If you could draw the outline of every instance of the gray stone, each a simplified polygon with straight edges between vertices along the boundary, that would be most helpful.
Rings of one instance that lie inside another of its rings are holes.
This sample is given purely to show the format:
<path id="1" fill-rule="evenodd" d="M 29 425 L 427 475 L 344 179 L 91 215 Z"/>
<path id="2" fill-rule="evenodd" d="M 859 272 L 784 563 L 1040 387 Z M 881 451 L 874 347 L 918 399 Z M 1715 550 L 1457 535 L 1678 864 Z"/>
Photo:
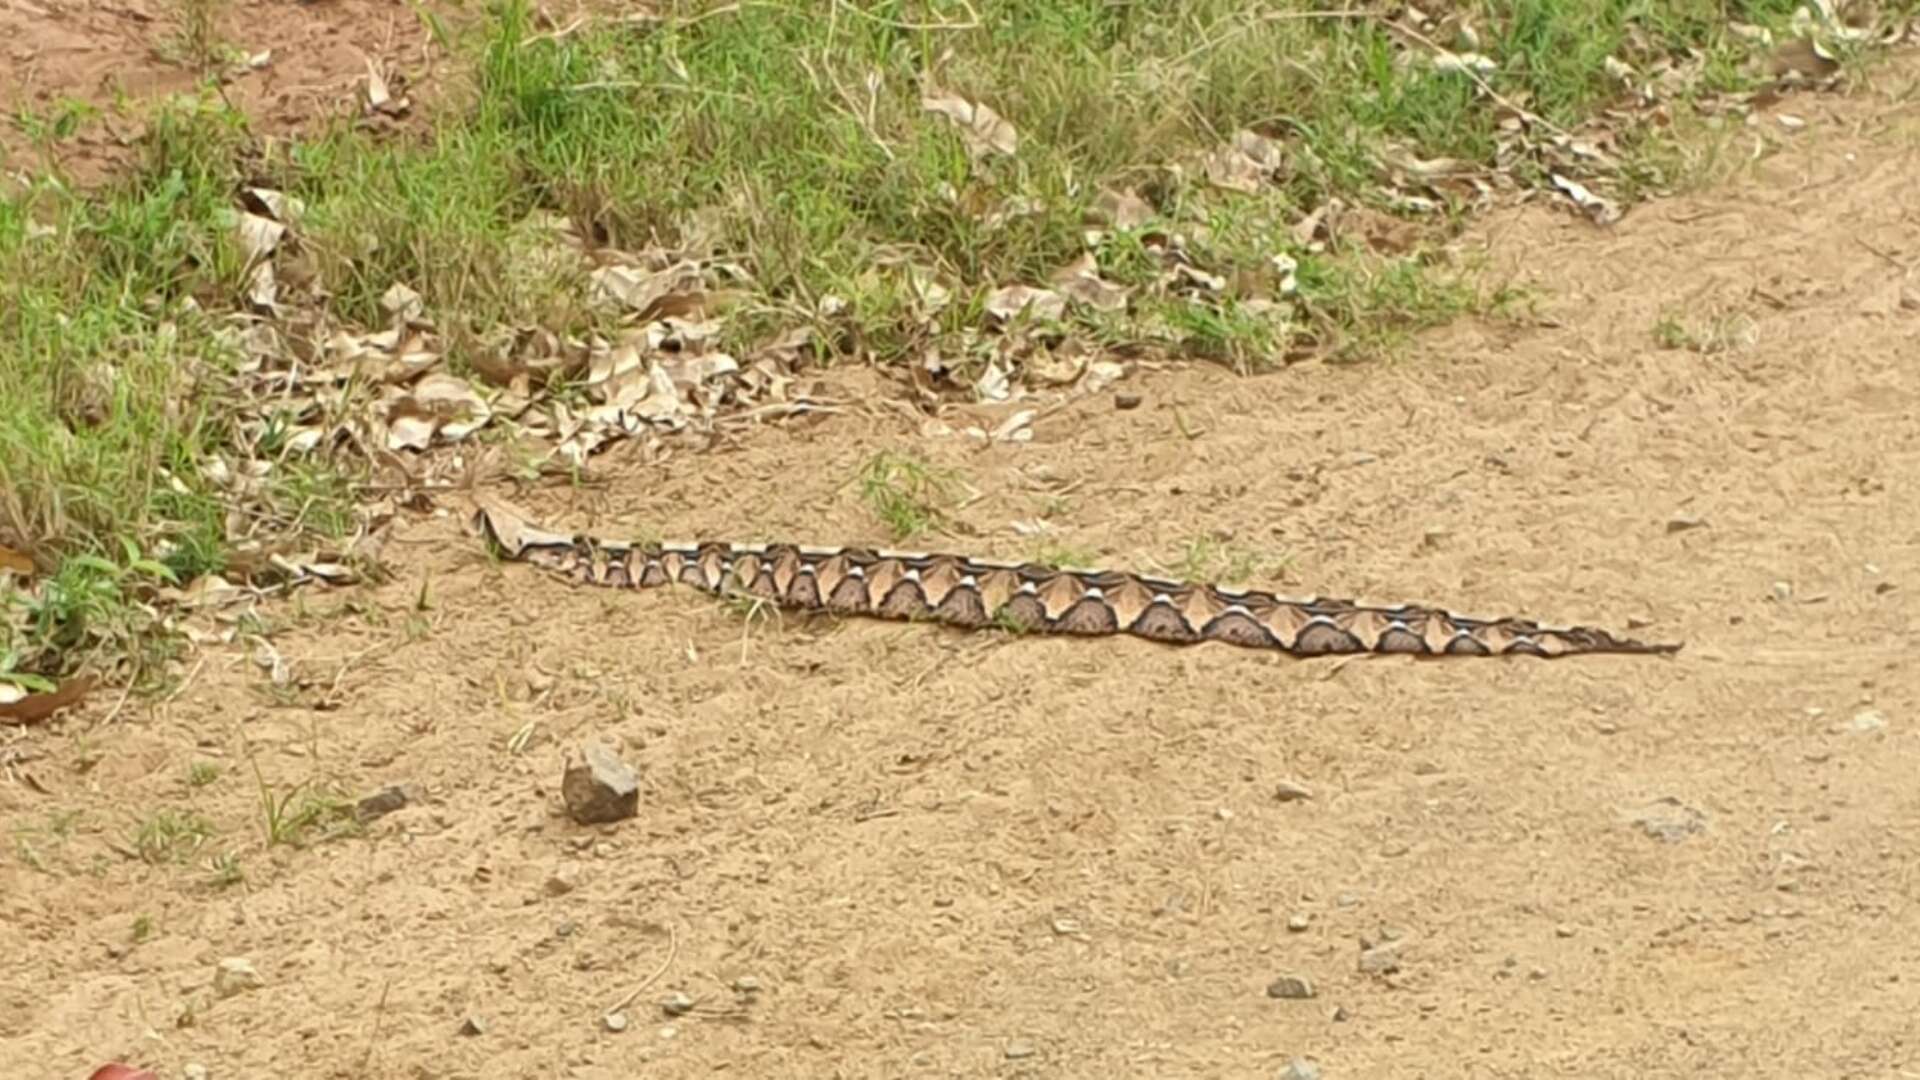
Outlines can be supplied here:
<path id="1" fill-rule="evenodd" d="M 484 1018 L 475 1013 L 466 1017 L 463 1021 L 459 1031 L 462 1036 L 473 1037 L 484 1035 L 487 1030 L 487 1024 Z"/>
<path id="2" fill-rule="evenodd" d="M 630 1020 L 624 1012 L 617 1010 L 604 1015 L 603 1020 L 606 1029 L 610 1032 L 617 1033 L 624 1032 L 630 1026 Z"/>
<path id="3" fill-rule="evenodd" d="M 1283 779 L 1276 784 L 1275 795 L 1276 800 L 1283 803 L 1311 799 L 1313 794 L 1308 787 L 1296 781 Z"/>
<path id="4" fill-rule="evenodd" d="M 194 1062 L 185 1064 L 182 1069 L 182 1080 L 209 1080 L 211 1073 L 206 1065 Z"/>
<path id="5" fill-rule="evenodd" d="M 1027 1042 L 1016 1040 L 1008 1044 L 1004 1051 L 1005 1057 L 1010 1060 L 1020 1060 L 1033 1057 L 1037 1054 L 1037 1049 Z"/>
<path id="6" fill-rule="evenodd" d="M 250 961 L 244 958 L 226 958 L 219 961 L 213 980 L 213 988 L 216 996 L 224 999 L 240 993 L 256 989 L 263 985 L 263 980 Z"/>
<path id="7" fill-rule="evenodd" d="M 1385 975 L 1392 974 L 1400 970 L 1401 962 L 1398 943 L 1385 943 L 1369 948 L 1363 949 L 1358 958 L 1358 970 L 1364 974 L 1373 975 Z"/>
<path id="8" fill-rule="evenodd" d="M 563 776 L 562 793 L 570 818 L 582 825 L 611 823 L 635 816 L 638 810 L 639 786 L 637 774 L 605 747 L 590 743 L 582 749 L 582 762 L 569 767 Z"/>
<path id="9" fill-rule="evenodd" d="M 404 783 L 393 785 L 359 799 L 353 808 L 356 821 L 362 824 L 425 800 L 425 791 L 417 785 Z"/>
<path id="10" fill-rule="evenodd" d="M 695 999 L 683 992 L 676 991 L 661 1001 L 661 1008 L 669 1016 L 682 1016 L 692 1011 L 696 1003 Z"/>
<path id="11" fill-rule="evenodd" d="M 1310 917 L 1305 913 L 1296 913 L 1290 916 L 1286 925 L 1288 930 L 1296 933 L 1306 931 L 1310 926 Z"/>
<path id="12" fill-rule="evenodd" d="M 1309 979 L 1300 976 L 1286 975 L 1276 979 L 1265 988 L 1267 996 L 1274 999 L 1285 1000 L 1299 1000 L 1310 999 L 1316 996 L 1316 991 Z"/>

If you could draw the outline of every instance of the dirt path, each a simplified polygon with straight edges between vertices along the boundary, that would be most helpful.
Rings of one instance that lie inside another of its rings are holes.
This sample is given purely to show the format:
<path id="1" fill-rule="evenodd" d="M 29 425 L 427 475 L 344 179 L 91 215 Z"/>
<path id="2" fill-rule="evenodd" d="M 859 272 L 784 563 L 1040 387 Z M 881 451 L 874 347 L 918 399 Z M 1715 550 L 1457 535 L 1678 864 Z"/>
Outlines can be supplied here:
<path id="1" fill-rule="evenodd" d="M 63 843 L 35 832 L 53 874 L 0 860 L 0 911 L 11 975 L 0 995 L 0 1073 L 75 1077 L 113 1055 L 237 1076 L 509 1077 L 1021 1075 L 1271 1076 L 1302 1054 L 1332 1077 L 1919 1075 L 1920 680 L 1909 657 L 1920 607 L 1920 229 L 1914 64 L 1879 79 L 1906 101 L 1795 102 L 1812 126 L 1734 188 L 1647 207 L 1605 236 L 1546 211 L 1502 215 L 1483 230 L 1495 266 L 1538 282 L 1552 326 L 1466 325 L 1426 339 L 1398 362 L 1240 380 L 1206 369 L 1143 376 L 1138 411 L 1096 398 L 1042 420 L 1032 444 L 989 449 L 850 418 L 523 500 L 564 526 L 842 542 L 882 539 L 846 484 L 875 449 L 905 448 L 962 471 L 985 496 L 960 513 L 979 554 L 1029 554 L 1011 523 L 1055 510 L 1059 542 L 1138 569 L 1176 562 L 1196 539 L 1245 553 L 1260 580 L 1320 591 L 1597 623 L 1689 642 L 1672 660 L 1301 663 L 1225 648 L 1008 638 L 881 623 L 753 625 L 691 594 L 570 592 L 518 566 L 486 566 L 449 517 L 404 528 L 395 582 L 282 610 L 281 652 L 340 684 L 337 711 L 275 708 L 246 663 L 214 654 L 178 700 L 104 730 L 38 737 L 45 793 L 0 784 L 0 813 L 19 836 L 73 810 L 84 822 Z M 425 784 L 432 797 L 345 841 L 262 854 L 250 747 L 270 783 Z M 249 885 L 215 891 L 199 867 L 153 869 L 110 853 L 134 822 L 167 806 L 199 809 L 243 855 Z M 644 771 L 642 817 L 598 833 L 559 816 L 557 782 L 568 748 L 605 738 Z M 263 985 L 221 1000 L 209 985 L 221 957 L 249 958 Z M 601 1013 L 672 956 L 614 1034 Z M 1361 944 L 1397 938 L 1397 972 L 1360 971 Z M 1267 986 L 1287 974 L 1312 981 L 1312 1000 L 1275 1000 Z M 1732 343 L 1720 353 L 1658 347 L 1664 332 Z M 657 1002 L 676 990 L 700 1000 L 694 1014 L 667 1020 Z M 222 762 L 224 776 L 196 790 L 185 779 L 193 760 Z M 426 579 L 431 631 L 401 632 Z M 1674 826 L 1663 840 L 1631 820 L 1643 811 Z M 1283 778 L 1310 786 L 1312 799 L 1278 801 Z M 729 985 L 744 975 L 764 987 L 742 1006 Z"/>

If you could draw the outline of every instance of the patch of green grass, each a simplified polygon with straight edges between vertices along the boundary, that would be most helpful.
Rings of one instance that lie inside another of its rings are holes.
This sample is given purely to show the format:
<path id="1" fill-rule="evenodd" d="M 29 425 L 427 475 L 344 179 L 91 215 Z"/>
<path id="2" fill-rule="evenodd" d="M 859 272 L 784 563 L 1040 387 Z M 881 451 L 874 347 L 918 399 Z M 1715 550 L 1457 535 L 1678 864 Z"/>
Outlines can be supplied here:
<path id="1" fill-rule="evenodd" d="M 861 499 L 890 532 L 896 541 L 904 541 L 922 534 L 941 522 L 959 487 L 958 478 L 951 472 L 937 468 L 911 455 L 881 451 L 869 459 L 858 478 Z"/>
<path id="2" fill-rule="evenodd" d="M 215 762 L 198 761 L 192 764 L 189 768 L 187 776 L 187 782 L 190 787 L 198 788 L 208 786 L 218 780 L 224 770 Z"/>
<path id="3" fill-rule="evenodd" d="M 355 832 L 358 828 L 351 801 L 333 792 L 320 790 L 303 782 L 284 791 L 277 791 L 267 783 L 255 764 L 254 770 L 260 806 L 262 831 L 267 846 L 303 846 L 317 839 L 323 840 Z"/>
<path id="4" fill-rule="evenodd" d="M 1222 585 L 1232 587 L 1255 585 L 1265 588 L 1274 586 L 1291 566 L 1292 557 L 1251 550 L 1210 537 L 1201 537 L 1189 542 L 1175 568 L 1178 577 L 1190 583 Z M 1257 576 L 1264 580 L 1257 582 L 1251 580 Z"/>
<path id="5" fill-rule="evenodd" d="M 192 856 L 216 831 L 211 821 L 196 812 L 166 808 L 156 812 L 137 826 L 132 838 L 134 851 L 146 862 L 156 864 L 179 862 Z"/>

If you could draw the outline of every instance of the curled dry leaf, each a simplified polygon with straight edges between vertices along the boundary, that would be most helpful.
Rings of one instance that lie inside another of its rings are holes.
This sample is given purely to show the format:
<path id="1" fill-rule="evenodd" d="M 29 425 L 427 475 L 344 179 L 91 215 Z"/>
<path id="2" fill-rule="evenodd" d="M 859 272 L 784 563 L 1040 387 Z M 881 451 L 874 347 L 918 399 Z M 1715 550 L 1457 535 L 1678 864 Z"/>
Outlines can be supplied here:
<path id="1" fill-rule="evenodd" d="M 31 693 L 12 701 L 0 703 L 0 723 L 27 725 L 43 722 L 62 710 L 80 703 L 93 688 L 95 681 L 92 676 L 80 676 L 59 685 L 53 692 Z"/>
<path id="2" fill-rule="evenodd" d="M 248 263 L 268 258 L 278 246 L 287 231 L 287 226 L 276 220 L 256 214 L 242 212 L 236 224 L 236 236 L 238 244 Z"/>
<path id="3" fill-rule="evenodd" d="M 1618 206 L 1610 200 L 1596 194 L 1577 181 L 1555 172 L 1550 178 L 1555 187 L 1564 192 L 1591 220 L 1600 225 L 1609 225 L 1619 220 L 1622 215 Z"/>
<path id="4" fill-rule="evenodd" d="M 1114 228 L 1129 230 L 1141 227 L 1154 219 L 1155 211 L 1151 205 L 1131 188 L 1121 190 L 1103 189 L 1095 199 L 1091 209 L 1096 220 Z"/>
<path id="5" fill-rule="evenodd" d="M 589 275 L 592 301 L 604 305 L 623 307 L 638 314 L 643 322 L 671 315 L 683 315 L 698 309 L 703 302 L 703 279 L 698 265 L 690 261 L 680 261 L 658 271 L 622 263 L 598 268 Z"/>
<path id="6" fill-rule="evenodd" d="M 986 313 L 1001 323 L 1010 322 L 1024 312 L 1030 312 L 1034 318 L 1045 320 L 1059 319 L 1065 312 L 1065 300 L 1059 293 L 1046 289 L 1038 289 L 1023 285 L 1012 285 L 997 290 L 988 297 L 985 304 Z"/>
<path id="7" fill-rule="evenodd" d="M 960 131 L 970 151 L 976 158 L 993 154 L 1012 155 L 1017 152 L 1018 136 L 1014 126 L 985 104 L 970 101 L 950 93 L 934 91 L 922 97 L 922 109 L 947 117 Z"/>
<path id="8" fill-rule="evenodd" d="M 485 399 L 464 380 L 446 373 L 434 372 L 420 379 L 410 391 L 394 398 L 388 406 L 386 446 L 391 450 L 409 449 L 426 450 L 438 436 L 447 441 L 458 441 L 484 427 L 491 418 L 491 411 Z"/>
<path id="9" fill-rule="evenodd" d="M 1129 294 L 1125 287 L 1100 278 L 1097 262 L 1091 253 L 1084 253 L 1075 261 L 1054 274 L 1052 283 L 1065 295 L 1098 311 L 1109 312 L 1126 309 Z"/>
<path id="10" fill-rule="evenodd" d="M 1229 143 L 1209 153 L 1201 164 L 1209 182 L 1219 187 L 1248 194 L 1256 193 L 1266 181 L 1277 176 L 1285 166 L 1284 148 L 1278 142 L 1247 129 L 1241 129 L 1235 133 Z"/>

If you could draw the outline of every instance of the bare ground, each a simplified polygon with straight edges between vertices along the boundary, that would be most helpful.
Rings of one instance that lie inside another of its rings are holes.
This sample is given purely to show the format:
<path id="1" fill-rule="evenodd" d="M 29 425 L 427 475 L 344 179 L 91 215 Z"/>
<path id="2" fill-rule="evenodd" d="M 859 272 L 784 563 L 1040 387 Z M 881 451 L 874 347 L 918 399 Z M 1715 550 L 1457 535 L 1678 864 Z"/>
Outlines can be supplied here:
<path id="1" fill-rule="evenodd" d="M 847 484 L 873 450 L 906 449 L 962 471 L 981 493 L 943 544 L 993 556 L 1030 553 L 1010 522 L 1057 510 L 1058 541 L 1138 569 L 1173 563 L 1201 537 L 1256 556 L 1262 582 L 1604 624 L 1689 644 L 1671 660 L 1300 662 L 1222 647 L 1169 649 L 1130 639 L 1039 640 L 874 622 L 749 621 L 689 592 L 584 593 L 479 556 L 455 502 L 402 528 L 391 584 L 307 597 L 275 641 L 341 703 L 329 712 L 277 706 L 245 658 L 211 652 L 184 694 L 98 724 L 112 701 L 13 744 L 33 759 L 0 787 L 0 821 L 39 844 L 47 872 L 0 857 L 0 913 L 10 974 L 0 995 L 0 1073 L 74 1077 L 115 1056 L 179 1074 L 412 1077 L 1272 1075 L 1299 1054 L 1335 1077 L 1920 1075 L 1920 683 L 1909 656 L 1920 606 L 1920 274 L 1915 65 L 1903 64 L 1861 101 L 1794 101 L 1811 126 L 1731 187 L 1648 206 L 1605 234 L 1541 209 L 1497 215 L 1477 233 L 1495 269 L 1540 287 L 1542 321 L 1458 324 L 1389 362 L 1240 379 L 1207 368 L 1142 374 L 1138 411 L 1093 398 L 1045 417 L 1024 447 L 923 438 L 908 421 L 844 417 L 520 497 L 558 526 L 831 543 L 884 540 Z M 413 781 L 431 796 L 346 840 L 263 852 L 251 754 L 272 786 L 335 778 L 354 791 Z M 606 739 L 643 772 L 641 817 L 600 831 L 573 826 L 558 809 L 566 755 L 586 739 Z M 216 891 L 199 865 L 154 868 L 115 853 L 135 824 L 163 807 L 196 808 L 221 828 L 207 851 L 241 848 L 249 884 Z M 263 985 L 221 1000 L 210 985 L 222 957 L 251 959 Z M 1398 939 L 1397 972 L 1360 971 L 1361 944 Z M 1648 808 L 1699 827 L 1661 840 L 1631 820 Z M 1716 345 L 1722 352 L 1659 347 L 1662 319 Z M 1283 974 L 1311 980 L 1316 998 L 1277 1001 L 1265 989 Z M 663 965 L 614 1034 L 602 1013 Z M 426 582 L 431 631 L 401 632 Z M 217 782 L 189 788 L 190 763 L 223 763 Z M 658 1001 L 681 990 L 699 1003 L 671 1020 Z M 64 842 L 45 838 L 48 821 L 83 815 Z M 1276 799 L 1283 778 L 1307 785 L 1310 800 Z M 741 975 L 764 986 L 747 1004 L 729 986 Z"/>

